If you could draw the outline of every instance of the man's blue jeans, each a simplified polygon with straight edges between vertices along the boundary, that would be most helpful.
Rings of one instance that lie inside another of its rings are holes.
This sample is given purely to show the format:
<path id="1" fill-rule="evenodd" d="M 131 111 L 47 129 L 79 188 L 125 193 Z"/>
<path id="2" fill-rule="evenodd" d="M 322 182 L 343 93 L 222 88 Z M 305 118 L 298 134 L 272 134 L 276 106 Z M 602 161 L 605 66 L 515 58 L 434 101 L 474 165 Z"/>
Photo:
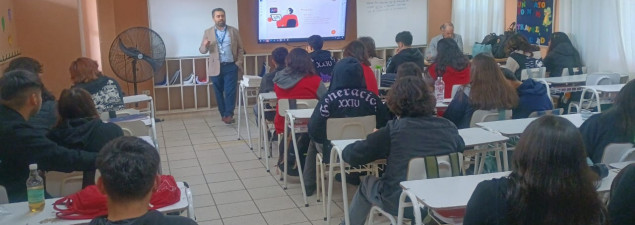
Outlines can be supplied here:
<path id="1" fill-rule="evenodd" d="M 218 109 L 222 117 L 234 116 L 234 112 L 236 97 L 236 93 L 238 70 L 238 66 L 234 63 L 229 63 L 227 64 L 221 64 L 220 73 L 218 76 L 212 76 L 211 80 L 213 83 L 216 100 L 218 105 Z"/>

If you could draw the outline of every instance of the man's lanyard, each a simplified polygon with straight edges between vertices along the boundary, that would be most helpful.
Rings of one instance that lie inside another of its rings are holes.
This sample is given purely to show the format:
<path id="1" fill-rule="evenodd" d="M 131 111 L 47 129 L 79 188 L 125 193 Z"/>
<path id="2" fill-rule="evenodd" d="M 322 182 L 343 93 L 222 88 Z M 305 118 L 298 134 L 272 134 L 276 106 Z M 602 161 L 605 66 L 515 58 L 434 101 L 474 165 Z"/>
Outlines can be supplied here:
<path id="1" fill-rule="evenodd" d="M 222 39 L 219 37 L 217 32 L 215 32 L 215 35 L 217 40 L 220 47 L 222 47 L 222 45 L 224 42 L 224 40 L 226 36 L 227 31 L 227 27 L 225 27 L 225 29 L 223 33 Z"/>

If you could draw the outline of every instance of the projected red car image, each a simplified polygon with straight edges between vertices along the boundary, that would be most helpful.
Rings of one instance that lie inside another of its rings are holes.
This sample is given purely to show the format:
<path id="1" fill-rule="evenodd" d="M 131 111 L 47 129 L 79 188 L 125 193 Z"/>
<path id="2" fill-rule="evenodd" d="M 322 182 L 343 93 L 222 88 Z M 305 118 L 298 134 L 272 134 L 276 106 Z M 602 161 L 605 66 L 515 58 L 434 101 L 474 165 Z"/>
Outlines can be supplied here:
<path id="1" fill-rule="evenodd" d="M 278 12 L 278 8 L 270 8 L 270 13 L 272 13 L 269 19 L 268 20 L 269 22 L 274 21 L 276 21 L 276 24 L 277 28 L 294 28 L 299 26 L 298 18 L 294 13 L 293 15 L 293 10 L 292 8 L 288 8 L 288 14 L 283 16 L 279 14 L 273 14 Z"/>

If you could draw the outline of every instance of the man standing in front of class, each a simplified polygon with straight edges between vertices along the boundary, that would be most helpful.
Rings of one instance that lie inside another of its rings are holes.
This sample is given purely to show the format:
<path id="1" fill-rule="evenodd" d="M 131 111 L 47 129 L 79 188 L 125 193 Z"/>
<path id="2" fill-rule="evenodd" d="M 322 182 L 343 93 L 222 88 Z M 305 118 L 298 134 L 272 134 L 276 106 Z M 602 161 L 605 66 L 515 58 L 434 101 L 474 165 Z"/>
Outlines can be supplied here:
<path id="1" fill-rule="evenodd" d="M 218 106 L 218 109 L 222 117 L 223 122 L 230 124 L 234 122 L 233 118 L 236 98 L 236 91 L 238 72 L 243 70 L 242 66 L 244 51 L 242 41 L 240 37 L 238 29 L 231 26 L 226 25 L 225 11 L 221 8 L 212 9 L 212 14 L 215 25 L 205 31 L 204 36 L 199 51 L 203 54 L 209 53 L 207 76 L 211 77 Z"/>

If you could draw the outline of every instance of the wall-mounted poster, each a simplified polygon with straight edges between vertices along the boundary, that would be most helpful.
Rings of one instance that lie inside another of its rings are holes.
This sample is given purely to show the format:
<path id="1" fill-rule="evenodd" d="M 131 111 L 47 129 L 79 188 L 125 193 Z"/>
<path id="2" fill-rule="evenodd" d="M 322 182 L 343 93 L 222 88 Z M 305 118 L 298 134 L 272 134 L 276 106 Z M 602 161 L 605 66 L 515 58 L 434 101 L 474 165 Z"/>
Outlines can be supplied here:
<path id="1" fill-rule="evenodd" d="M 554 0 L 518 0 L 517 9 L 517 32 L 528 38 L 530 43 L 540 45 L 548 45 L 550 36 L 553 31 L 552 29 L 553 25 L 553 17 L 554 11 L 553 4 Z"/>

